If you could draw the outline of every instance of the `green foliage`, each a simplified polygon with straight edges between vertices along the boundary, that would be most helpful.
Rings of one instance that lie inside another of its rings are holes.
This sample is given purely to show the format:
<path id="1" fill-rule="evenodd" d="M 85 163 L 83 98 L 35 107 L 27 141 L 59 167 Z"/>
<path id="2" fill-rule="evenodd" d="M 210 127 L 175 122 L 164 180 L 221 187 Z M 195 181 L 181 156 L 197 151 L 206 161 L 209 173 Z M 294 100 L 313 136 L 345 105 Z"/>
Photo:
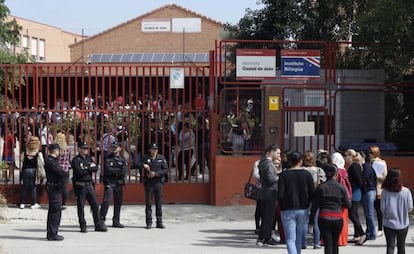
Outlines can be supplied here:
<path id="1" fill-rule="evenodd" d="M 7 16 L 11 13 L 10 12 L 9 8 L 5 5 L 5 0 L 0 0 L 0 41 L 3 45 L 6 43 L 8 43 L 12 45 L 16 45 L 19 41 L 20 36 L 20 32 L 22 28 L 15 20 L 10 21 L 6 21 Z"/>

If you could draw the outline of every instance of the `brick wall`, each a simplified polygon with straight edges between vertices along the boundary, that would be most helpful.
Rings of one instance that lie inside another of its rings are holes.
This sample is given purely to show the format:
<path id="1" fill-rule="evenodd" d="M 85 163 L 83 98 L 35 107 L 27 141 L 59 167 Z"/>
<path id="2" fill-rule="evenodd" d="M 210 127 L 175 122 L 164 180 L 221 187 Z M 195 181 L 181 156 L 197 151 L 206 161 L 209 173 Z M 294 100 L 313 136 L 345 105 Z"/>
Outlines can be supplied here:
<path id="1" fill-rule="evenodd" d="M 85 62 L 90 54 L 133 53 L 160 52 L 158 53 L 179 53 L 183 52 L 183 45 L 185 53 L 206 53 L 210 50 L 213 50 L 215 41 L 220 39 L 221 24 L 214 21 L 173 5 L 162 8 L 148 14 L 126 22 L 89 38 L 82 43 L 78 43 L 71 46 L 71 58 L 73 62 L 81 58 L 83 51 Z M 141 32 L 141 23 L 143 19 L 161 19 L 184 18 L 202 18 L 202 33 L 185 33 L 184 37 L 182 33 L 164 32 L 145 33 Z"/>

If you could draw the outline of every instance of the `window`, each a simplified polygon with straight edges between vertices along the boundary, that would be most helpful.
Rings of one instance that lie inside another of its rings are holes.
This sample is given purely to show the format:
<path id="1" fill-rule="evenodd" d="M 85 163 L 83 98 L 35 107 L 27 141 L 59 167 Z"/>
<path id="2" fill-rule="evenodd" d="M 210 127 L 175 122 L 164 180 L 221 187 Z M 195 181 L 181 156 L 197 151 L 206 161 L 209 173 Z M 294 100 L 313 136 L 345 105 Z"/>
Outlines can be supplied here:
<path id="1" fill-rule="evenodd" d="M 42 62 L 45 60 L 45 41 L 44 39 L 40 39 L 39 42 L 39 61 Z"/>
<path id="2" fill-rule="evenodd" d="M 28 44 L 29 42 L 29 37 L 25 35 L 22 37 L 22 47 L 26 49 L 30 46 Z"/>
<path id="3" fill-rule="evenodd" d="M 37 42 L 38 39 L 36 38 L 32 38 L 31 41 L 31 55 L 37 59 L 38 52 L 37 47 L 38 47 Z"/>

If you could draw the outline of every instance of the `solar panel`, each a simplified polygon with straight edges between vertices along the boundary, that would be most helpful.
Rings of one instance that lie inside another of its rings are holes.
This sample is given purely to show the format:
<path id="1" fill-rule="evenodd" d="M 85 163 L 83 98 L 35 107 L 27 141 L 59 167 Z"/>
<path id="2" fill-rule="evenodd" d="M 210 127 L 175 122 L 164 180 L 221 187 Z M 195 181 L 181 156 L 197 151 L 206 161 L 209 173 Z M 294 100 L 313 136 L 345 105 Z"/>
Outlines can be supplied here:
<path id="1" fill-rule="evenodd" d="M 195 53 L 195 58 L 194 62 L 205 62 L 207 57 L 207 54 L 203 53 L 197 53 L 196 55 Z"/>
<path id="2" fill-rule="evenodd" d="M 152 62 L 152 59 L 154 54 L 152 53 L 144 53 L 141 62 Z"/>
<path id="3" fill-rule="evenodd" d="M 164 57 L 162 62 L 169 62 L 173 61 L 174 54 L 169 53 L 165 53 L 167 54 L 164 54 Z"/>
<path id="4" fill-rule="evenodd" d="M 200 63 L 209 61 L 209 54 L 207 53 L 154 53 L 127 53 L 125 54 L 91 54 L 89 60 L 92 63 L 116 63 L 121 62 L 144 63 L 160 63 L 183 62 L 196 62 Z"/>
<path id="5" fill-rule="evenodd" d="M 124 62 L 131 62 L 134 54 L 123 54 L 121 60 L 119 61 Z"/>
<path id="6" fill-rule="evenodd" d="M 89 61 L 92 63 L 96 62 L 100 62 L 102 55 L 100 54 L 92 54 L 90 57 Z"/>
<path id="7" fill-rule="evenodd" d="M 175 62 L 183 62 L 183 54 L 175 54 L 173 60 Z"/>
<path id="8" fill-rule="evenodd" d="M 131 60 L 131 62 L 141 62 L 143 54 L 133 54 L 133 56 Z"/>
<path id="9" fill-rule="evenodd" d="M 153 55 L 152 62 L 163 62 L 163 59 L 165 54 L 163 53 L 156 53 Z"/>
<path id="10" fill-rule="evenodd" d="M 111 62 L 112 54 L 107 55 L 103 54 L 100 62 Z"/>
<path id="11" fill-rule="evenodd" d="M 122 54 L 114 54 L 111 60 L 111 62 L 120 62 L 121 58 L 122 58 Z"/>

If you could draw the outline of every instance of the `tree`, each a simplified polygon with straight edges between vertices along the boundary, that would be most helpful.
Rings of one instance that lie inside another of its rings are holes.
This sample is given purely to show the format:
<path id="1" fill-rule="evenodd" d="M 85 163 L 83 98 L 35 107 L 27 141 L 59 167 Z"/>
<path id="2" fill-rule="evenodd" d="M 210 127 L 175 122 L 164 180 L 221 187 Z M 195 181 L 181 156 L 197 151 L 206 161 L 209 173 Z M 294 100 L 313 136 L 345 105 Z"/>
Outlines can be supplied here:
<path id="1" fill-rule="evenodd" d="M 10 13 L 10 12 L 9 8 L 5 5 L 5 0 L 0 0 L 0 43 L 3 45 L 9 44 L 12 45 L 16 45 L 19 41 L 20 36 L 20 32 L 22 28 L 21 26 L 17 24 L 16 20 L 13 19 L 12 21 L 6 21 L 7 17 Z"/>
<path id="2" fill-rule="evenodd" d="M 0 0 L 0 64 L 21 64 L 30 62 L 30 58 L 31 59 L 27 51 L 21 54 L 15 54 L 11 52 L 7 46 L 10 45 L 15 45 L 19 42 L 20 34 L 22 27 L 17 24 L 16 20 L 7 21 L 7 17 L 10 13 L 9 8 L 5 4 L 5 0 Z M 25 85 L 24 77 L 24 73 L 17 71 L 17 67 L 4 66 L 0 68 L 0 107 L 4 108 L 7 106 L 11 106 L 11 101 L 4 97 L 5 89 L 11 91 L 13 83 L 16 89 L 21 85 Z"/>

